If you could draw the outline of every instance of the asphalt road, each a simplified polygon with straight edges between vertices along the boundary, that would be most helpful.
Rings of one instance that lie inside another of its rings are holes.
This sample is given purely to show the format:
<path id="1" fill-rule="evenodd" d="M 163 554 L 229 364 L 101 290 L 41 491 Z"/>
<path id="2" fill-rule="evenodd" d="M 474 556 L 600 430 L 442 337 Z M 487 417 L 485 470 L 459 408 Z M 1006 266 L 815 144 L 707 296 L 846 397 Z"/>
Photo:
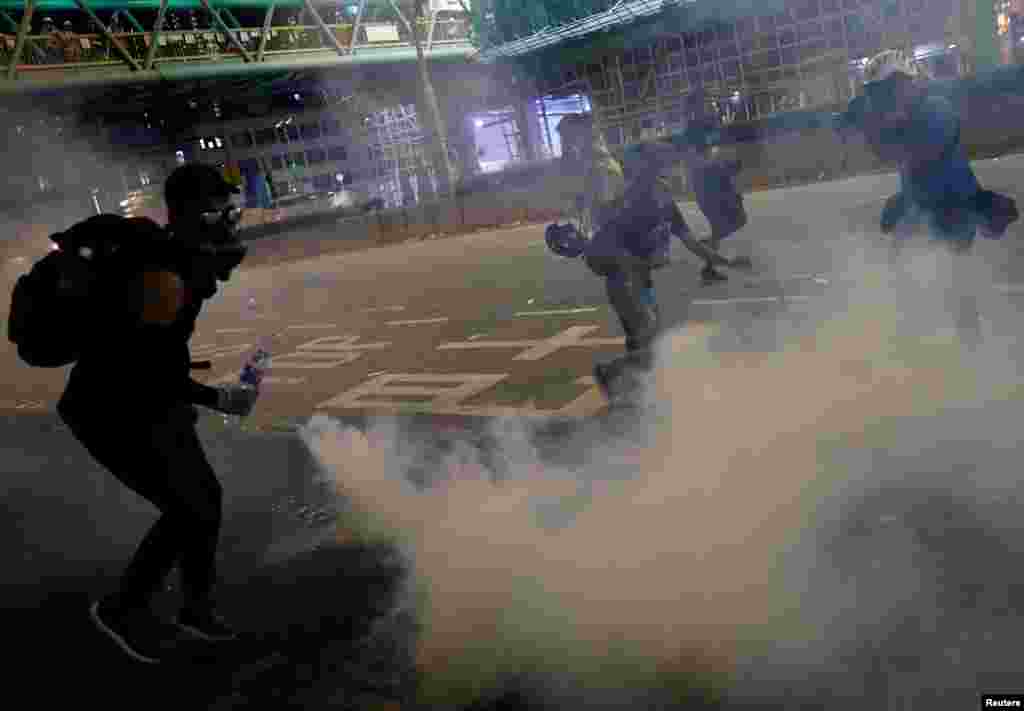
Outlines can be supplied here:
<path id="1" fill-rule="evenodd" d="M 385 412 L 416 407 L 437 413 L 492 415 L 502 413 L 581 416 L 595 412 L 601 402 L 588 378 L 594 359 L 611 357 L 621 350 L 621 329 L 607 307 L 602 283 L 578 260 L 563 260 L 546 251 L 540 225 L 274 263 L 283 241 L 274 238 L 252 244 L 260 265 L 243 269 L 207 307 L 192 343 L 195 357 L 214 360 L 213 380 L 234 377 L 246 352 L 262 335 L 281 334 L 274 344 L 274 373 L 251 424 L 260 426 L 284 418 L 301 418 L 313 413 Z M 697 262 L 677 248 L 679 263 L 657 273 L 657 290 L 667 324 L 728 321 L 730 333 L 714 342 L 717 351 L 769 351 L 778 347 L 778 328 L 757 326 L 776 323 L 780 314 L 817 306 L 846 286 L 842 281 L 867 248 L 883 244 L 874 227 L 882 200 L 897 189 L 895 176 L 874 176 L 748 195 L 749 225 L 727 243 L 726 251 L 752 256 L 756 269 L 752 274 L 733 273 L 729 283 L 703 288 L 697 283 Z M 7 342 L 0 345 L 0 411 L 50 410 L 63 384 L 65 372 L 24 368 Z M 998 294 L 1024 287 L 1019 224 L 1002 242 L 979 242 L 977 256 Z M 1014 194 L 1023 158 L 1010 157 L 977 166 L 986 186 Z M 331 251 L 330 234 L 314 231 L 289 236 L 290 244 L 306 242 L 310 253 Z M 683 205 L 688 220 L 699 233 L 708 229 L 694 205 Z M 8 258 L 4 272 L 5 285 L 29 263 Z"/>
<path id="2" fill-rule="evenodd" d="M 987 345 L 973 357 L 959 352 L 926 288 L 939 268 L 924 254 L 893 275 L 880 266 L 885 251 L 874 227 L 883 199 L 896 190 L 895 176 L 876 176 L 747 196 L 750 224 L 725 250 L 752 256 L 756 269 L 715 287 L 699 287 L 696 262 L 677 252 L 680 262 L 657 273 L 657 289 L 667 321 L 698 337 L 705 325 L 718 326 L 703 349 L 678 341 L 669 361 L 674 450 L 663 468 L 690 482 L 726 461 L 723 478 L 680 513 L 686 497 L 659 490 L 629 463 L 594 463 L 616 448 L 585 425 L 547 449 L 549 456 L 591 463 L 578 471 L 592 497 L 589 536 L 616 533 L 578 551 L 621 545 L 654 558 L 667 538 L 673 555 L 701 540 L 707 551 L 678 566 L 679 576 L 742 589 L 749 564 L 768 546 L 786 549 L 778 567 L 781 589 L 797 598 L 757 621 L 766 641 L 739 654 L 735 706 L 791 697 L 836 708 L 969 708 L 983 691 L 1024 691 L 1019 651 L 1024 611 L 1017 424 L 1021 419 L 1017 293 L 1024 293 L 1019 223 L 1003 241 L 978 243 L 976 282 L 985 293 Z M 327 234 L 292 234 L 324 255 L 274 263 L 275 240 L 256 245 L 262 264 L 246 268 L 211 302 L 193 342 L 194 357 L 214 359 L 213 380 L 233 377 L 255 337 L 276 332 L 274 372 L 252 420 L 256 430 L 314 414 L 355 415 L 421 409 L 432 413 L 585 417 L 601 406 L 588 377 L 593 360 L 619 353 L 622 337 L 604 302 L 603 285 L 580 264 L 547 253 L 539 226 L 528 226 L 333 255 Z M 0 348 L 3 425 L 6 620 L 23 653 L 21 678 L 41 669 L 77 670 L 63 689 L 34 687 L 40 699 L 56 692 L 105 702 L 107 676 L 135 674 L 90 634 L 81 617 L 88 597 L 104 590 L 152 516 L 145 506 L 115 485 L 54 422 L 51 411 L 66 374 L 23 367 L 5 342 Z M 395 594 L 389 555 L 352 545 L 319 547 L 344 501 L 336 498 L 297 438 L 213 427 L 203 427 L 229 499 L 224 549 L 228 601 L 237 621 L 266 631 L 292 627 L 297 640 L 328 624 L 358 640 Z M 262 699 L 268 684 L 292 688 L 283 698 L 296 707 L 319 708 L 344 688 L 350 702 L 367 670 L 344 670 L 315 651 L 323 639 L 293 649 L 268 677 L 243 668 L 202 698 Z M 986 187 L 1024 197 L 1016 188 L 1024 160 L 1010 157 L 976 167 Z M 633 478 L 642 512 L 625 500 L 598 500 L 599 479 Z M 632 571 L 623 596 L 678 584 L 663 572 L 646 579 L 642 566 Z M 486 539 L 487 524 L 453 507 L 446 515 L 453 528 Z M 383 679 L 362 709 L 403 697 Z M 174 680 L 151 675 L 131 686 L 134 695 Z M 27 261 L 4 263 L 4 294 Z M 707 227 L 691 205 L 683 209 L 698 232 Z M 756 596 L 734 609 L 744 614 L 758 605 Z M 712 545 L 719 534 L 734 542 L 720 549 Z M 396 661 L 381 676 L 401 675 Z"/>

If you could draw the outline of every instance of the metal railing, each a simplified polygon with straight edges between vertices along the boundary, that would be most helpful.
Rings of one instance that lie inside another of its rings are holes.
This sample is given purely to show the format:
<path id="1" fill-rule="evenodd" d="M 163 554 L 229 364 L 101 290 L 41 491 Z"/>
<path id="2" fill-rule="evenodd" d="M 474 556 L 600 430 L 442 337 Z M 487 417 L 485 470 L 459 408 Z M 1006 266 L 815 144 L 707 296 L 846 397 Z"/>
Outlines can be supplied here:
<path id="1" fill-rule="evenodd" d="M 16 62 L 18 71 L 44 71 L 48 68 L 86 67 L 124 64 L 124 60 L 109 40 L 101 34 L 72 34 L 61 36 L 55 33 L 50 35 L 33 35 L 27 37 L 20 59 Z M 242 53 L 221 31 L 215 30 L 164 31 L 158 35 L 153 63 L 210 60 L 239 57 Z M 342 47 L 348 47 L 357 56 L 360 49 L 413 47 L 413 43 L 405 27 L 398 23 L 382 23 L 369 21 L 358 25 L 358 35 L 353 43 L 354 24 L 335 24 L 327 26 Z M 276 56 L 328 52 L 337 52 L 336 46 L 326 38 L 318 26 L 287 25 L 269 28 L 262 59 Z M 438 19 L 424 50 L 467 43 L 471 30 L 468 19 Z M 154 32 L 112 34 L 138 63 L 145 62 Z M 257 27 L 232 30 L 243 47 L 254 55 L 259 51 L 263 28 Z M 0 64 L 11 64 L 16 45 L 14 35 L 2 34 L 0 38 Z M 430 23 L 424 22 L 424 35 Z"/>

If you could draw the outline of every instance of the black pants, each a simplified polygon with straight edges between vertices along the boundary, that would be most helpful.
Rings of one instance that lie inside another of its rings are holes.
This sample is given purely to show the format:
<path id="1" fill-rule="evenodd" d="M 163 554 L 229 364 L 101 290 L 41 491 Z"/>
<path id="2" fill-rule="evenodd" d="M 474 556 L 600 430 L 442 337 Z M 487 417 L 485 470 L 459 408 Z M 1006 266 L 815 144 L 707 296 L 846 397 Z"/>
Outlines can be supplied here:
<path id="1" fill-rule="evenodd" d="M 161 515 L 144 537 L 120 581 L 119 599 L 126 606 L 143 606 L 149 603 L 175 565 L 180 565 L 186 607 L 200 609 L 209 605 L 216 576 L 216 551 L 222 519 L 222 487 L 205 455 L 197 433 L 192 408 L 186 406 L 155 422 L 111 426 L 107 423 L 67 422 L 73 433 L 95 459 L 126 486 L 153 504 Z"/>
<path id="2" fill-rule="evenodd" d="M 616 312 L 626 337 L 626 354 L 607 364 L 611 378 L 617 378 L 628 370 L 646 371 L 650 369 L 653 363 L 652 345 L 660 330 L 660 314 L 653 295 L 654 284 L 650 268 L 645 265 L 614 269 L 606 276 L 606 289 L 610 304 Z"/>

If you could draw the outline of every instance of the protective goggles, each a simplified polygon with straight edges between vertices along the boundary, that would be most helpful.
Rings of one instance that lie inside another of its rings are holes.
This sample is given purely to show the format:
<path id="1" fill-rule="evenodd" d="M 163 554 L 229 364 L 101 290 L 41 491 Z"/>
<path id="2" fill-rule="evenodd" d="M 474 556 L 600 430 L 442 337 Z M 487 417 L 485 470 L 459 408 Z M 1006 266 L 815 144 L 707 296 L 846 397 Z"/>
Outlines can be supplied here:
<path id="1" fill-rule="evenodd" d="M 212 227 L 221 224 L 227 225 L 232 227 L 236 226 L 240 223 L 242 215 L 242 209 L 236 206 L 227 206 L 222 210 L 201 212 L 198 216 L 204 225 Z"/>

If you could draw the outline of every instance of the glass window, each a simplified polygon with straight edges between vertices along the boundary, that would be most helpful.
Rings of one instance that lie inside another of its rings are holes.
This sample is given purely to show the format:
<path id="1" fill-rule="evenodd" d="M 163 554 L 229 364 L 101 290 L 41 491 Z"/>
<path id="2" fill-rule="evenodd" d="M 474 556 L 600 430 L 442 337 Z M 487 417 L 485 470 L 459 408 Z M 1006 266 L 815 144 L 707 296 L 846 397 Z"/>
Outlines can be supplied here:
<path id="1" fill-rule="evenodd" d="M 689 67 L 694 67 L 700 65 L 700 59 L 699 54 L 695 51 L 687 51 L 686 56 L 686 65 Z"/>
<path id="2" fill-rule="evenodd" d="M 713 62 L 715 58 L 713 50 L 710 46 L 703 46 L 700 51 L 700 58 L 702 63 L 706 63 Z"/>
<path id="3" fill-rule="evenodd" d="M 843 8 L 846 10 L 854 11 L 858 10 L 861 3 L 860 0 L 842 0 Z"/>
<path id="4" fill-rule="evenodd" d="M 253 146 L 253 139 L 251 135 L 248 131 L 244 131 L 232 135 L 231 139 L 232 145 L 236 148 L 247 148 Z"/>
<path id="5" fill-rule="evenodd" d="M 321 135 L 321 130 L 319 124 L 315 123 L 301 125 L 301 137 L 304 139 L 318 139 Z"/>
<path id="6" fill-rule="evenodd" d="M 692 33 L 687 33 L 684 37 L 684 45 L 686 49 L 695 49 L 697 45 L 697 40 L 696 36 Z"/>
<path id="7" fill-rule="evenodd" d="M 701 75 L 704 82 L 709 83 L 715 82 L 719 80 L 719 74 L 717 64 L 713 64 L 704 66 Z"/>
<path id="8" fill-rule="evenodd" d="M 321 163 L 326 160 L 326 151 L 318 148 L 316 149 L 311 149 L 306 152 L 306 157 L 307 163 L 311 165 Z"/>
<path id="9" fill-rule="evenodd" d="M 279 155 L 275 155 L 271 157 L 271 164 L 273 170 L 282 170 L 284 167 L 283 156 Z"/>
<path id="10" fill-rule="evenodd" d="M 347 157 L 347 150 L 342 146 L 336 145 L 328 147 L 328 158 L 333 161 L 344 161 Z"/>
<path id="11" fill-rule="evenodd" d="M 275 140 L 275 129 L 272 127 L 268 127 L 255 130 L 255 143 L 260 146 L 265 145 L 273 144 Z"/>
<path id="12" fill-rule="evenodd" d="M 299 129 L 297 125 L 291 124 L 286 125 L 286 130 L 289 140 L 295 141 L 299 140 L 300 136 Z"/>
<path id="13" fill-rule="evenodd" d="M 666 47 L 669 51 L 676 52 L 682 49 L 682 41 L 680 37 L 676 36 L 673 36 L 666 39 Z"/>
<path id="14" fill-rule="evenodd" d="M 794 23 L 793 19 L 789 12 L 777 13 L 779 14 L 774 15 L 775 24 L 780 27 L 786 25 L 790 25 Z"/>

